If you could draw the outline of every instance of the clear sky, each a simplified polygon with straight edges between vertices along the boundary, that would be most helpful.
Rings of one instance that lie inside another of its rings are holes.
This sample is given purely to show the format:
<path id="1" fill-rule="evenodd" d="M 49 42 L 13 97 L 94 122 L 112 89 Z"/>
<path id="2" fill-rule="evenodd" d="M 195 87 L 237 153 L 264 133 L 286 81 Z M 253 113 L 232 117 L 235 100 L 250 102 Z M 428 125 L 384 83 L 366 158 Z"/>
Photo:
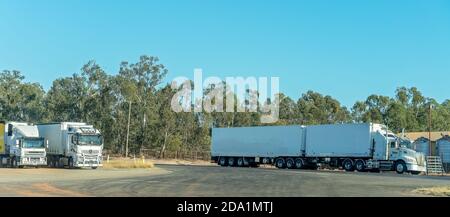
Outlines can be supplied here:
<path id="1" fill-rule="evenodd" d="M 95 59 L 109 74 L 116 74 L 120 61 L 136 62 L 141 54 L 158 56 L 170 71 L 166 82 L 178 76 L 193 77 L 193 68 L 202 68 L 206 76 L 280 76 L 280 90 L 296 99 L 304 92 L 310 89 L 333 96 L 347 106 L 351 106 L 357 100 L 363 100 L 371 93 L 393 96 L 395 89 L 400 86 L 416 86 L 427 96 L 436 98 L 440 102 L 449 98 L 450 52 L 450 1 L 446 0 L 381 0 L 377 1 L 345 0 L 276 1 L 272 0 L 163 0 L 159 1 L 143 0 L 113 0 L 0 0 L 0 69 L 16 69 L 22 71 L 28 81 L 40 82 L 47 91 L 54 79 L 77 73 L 87 60 Z"/>

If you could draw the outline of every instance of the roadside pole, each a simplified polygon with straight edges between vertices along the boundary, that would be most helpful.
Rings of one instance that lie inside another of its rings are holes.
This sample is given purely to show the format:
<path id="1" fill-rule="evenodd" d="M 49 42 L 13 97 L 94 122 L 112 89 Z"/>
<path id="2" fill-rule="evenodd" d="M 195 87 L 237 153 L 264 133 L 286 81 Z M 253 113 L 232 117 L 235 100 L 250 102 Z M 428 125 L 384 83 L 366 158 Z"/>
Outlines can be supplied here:
<path id="1" fill-rule="evenodd" d="M 432 120 L 432 108 L 433 106 L 430 102 L 429 109 L 429 136 L 428 134 L 429 138 L 429 155 L 432 156 L 432 140 L 431 136 Z"/>

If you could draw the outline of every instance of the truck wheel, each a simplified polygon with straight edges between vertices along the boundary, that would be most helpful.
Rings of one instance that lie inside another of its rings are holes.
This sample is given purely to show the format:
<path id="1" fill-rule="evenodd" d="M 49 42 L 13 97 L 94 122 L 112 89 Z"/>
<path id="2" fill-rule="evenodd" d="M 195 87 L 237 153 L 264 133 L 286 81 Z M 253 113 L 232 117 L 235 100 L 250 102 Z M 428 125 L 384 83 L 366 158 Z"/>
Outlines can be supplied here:
<path id="1" fill-rule="evenodd" d="M 50 167 L 55 168 L 56 168 L 56 160 L 54 158 L 51 160 L 51 164 L 52 166 Z"/>
<path id="2" fill-rule="evenodd" d="M 229 157 L 228 160 L 228 166 L 233 167 L 235 166 L 235 163 L 236 161 L 234 157 Z"/>
<path id="3" fill-rule="evenodd" d="M 346 159 L 345 161 L 344 159 L 343 166 L 344 170 L 349 171 L 354 171 L 354 167 L 353 162 L 351 159 Z"/>
<path id="4" fill-rule="evenodd" d="M 11 163 L 11 167 L 13 168 L 17 168 L 18 166 L 17 160 L 14 156 L 14 158 L 12 158 Z"/>
<path id="5" fill-rule="evenodd" d="M 406 164 L 402 161 L 397 161 L 395 164 L 395 169 L 398 174 L 404 174 L 402 173 L 406 172 L 407 169 Z"/>
<path id="6" fill-rule="evenodd" d="M 262 160 L 262 164 L 270 164 L 271 163 L 271 159 L 269 158 L 263 158 Z"/>
<path id="7" fill-rule="evenodd" d="M 65 168 L 66 164 L 65 166 L 63 159 L 61 158 L 58 159 L 58 164 L 59 168 Z"/>
<path id="8" fill-rule="evenodd" d="M 68 163 L 69 169 L 73 169 L 74 168 L 74 164 L 73 159 L 71 156 L 68 160 Z"/>
<path id="9" fill-rule="evenodd" d="M 305 166 L 304 165 L 303 159 L 299 158 L 295 160 L 295 166 L 297 169 L 301 169 Z"/>
<path id="10" fill-rule="evenodd" d="M 295 163 L 293 159 L 292 158 L 288 158 L 286 161 L 286 166 L 288 169 L 292 169 L 295 168 Z"/>
<path id="11" fill-rule="evenodd" d="M 238 158 L 237 163 L 238 166 L 240 167 L 244 167 L 245 165 L 244 158 Z"/>
<path id="12" fill-rule="evenodd" d="M 219 161 L 219 165 L 224 167 L 227 166 L 227 159 L 224 157 L 220 157 Z"/>
<path id="13" fill-rule="evenodd" d="M 48 157 L 47 160 L 47 165 L 48 167 L 52 167 L 52 162 L 50 157 Z"/>
<path id="14" fill-rule="evenodd" d="M 280 169 L 281 169 L 285 168 L 286 164 L 285 165 L 285 160 L 282 158 L 278 158 L 275 163 L 275 166 Z"/>
<path id="15" fill-rule="evenodd" d="M 98 168 L 96 167 L 91 167 L 91 169 L 96 170 Z"/>
<path id="16" fill-rule="evenodd" d="M 62 168 L 63 166 L 63 165 L 60 160 L 60 158 L 56 158 L 55 161 L 55 167 L 58 168 Z"/>
<path id="17" fill-rule="evenodd" d="M 357 160 L 355 164 L 355 167 L 358 172 L 364 172 L 365 170 L 365 164 L 363 160 Z"/>
<path id="18" fill-rule="evenodd" d="M 422 172 L 418 171 L 411 171 L 411 174 L 414 175 L 418 175 Z"/>
<path id="19" fill-rule="evenodd" d="M 307 167 L 312 170 L 318 170 L 319 169 L 319 165 L 316 163 L 312 164 Z"/>

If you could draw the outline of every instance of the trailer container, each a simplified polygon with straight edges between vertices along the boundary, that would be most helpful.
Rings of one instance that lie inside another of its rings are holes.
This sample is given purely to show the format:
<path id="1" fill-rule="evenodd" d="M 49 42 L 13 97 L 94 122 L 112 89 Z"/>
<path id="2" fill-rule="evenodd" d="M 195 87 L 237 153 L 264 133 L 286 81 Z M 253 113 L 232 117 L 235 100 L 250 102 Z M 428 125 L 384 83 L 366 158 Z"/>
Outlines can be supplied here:
<path id="1" fill-rule="evenodd" d="M 365 124 L 339 124 L 304 126 L 272 126 L 229 128 L 212 128 L 212 160 L 222 166 L 244 166 L 264 164 L 272 164 L 279 168 L 299 169 L 304 168 L 315 168 L 323 166 L 345 169 L 347 171 L 395 170 L 399 173 L 410 172 L 416 174 L 425 171 L 426 166 L 424 155 L 406 147 L 400 145 L 400 139 L 387 129 L 385 125 L 369 123 Z"/>

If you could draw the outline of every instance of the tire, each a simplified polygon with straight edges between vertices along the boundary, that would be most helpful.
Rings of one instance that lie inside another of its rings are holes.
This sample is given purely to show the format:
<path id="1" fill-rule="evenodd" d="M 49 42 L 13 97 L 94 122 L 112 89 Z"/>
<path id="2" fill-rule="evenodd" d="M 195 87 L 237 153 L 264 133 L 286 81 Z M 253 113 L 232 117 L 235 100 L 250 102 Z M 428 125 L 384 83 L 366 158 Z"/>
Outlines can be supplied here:
<path id="1" fill-rule="evenodd" d="M 411 171 L 411 174 L 414 175 L 418 175 L 422 172 L 418 171 Z"/>
<path id="2" fill-rule="evenodd" d="M 405 162 L 401 161 L 397 161 L 395 164 L 395 170 L 398 174 L 402 174 L 407 171 L 407 168 Z"/>
<path id="3" fill-rule="evenodd" d="M 91 167 L 91 169 L 96 170 L 98 168 L 96 167 Z"/>
<path id="4" fill-rule="evenodd" d="M 355 164 L 355 167 L 358 172 L 364 172 L 366 171 L 365 166 L 365 162 L 362 160 L 357 160 Z"/>
<path id="5" fill-rule="evenodd" d="M 68 165 L 70 170 L 71 169 L 75 168 L 74 165 L 73 159 L 71 156 L 68 160 Z"/>
<path id="6" fill-rule="evenodd" d="M 226 157 L 220 157 L 219 160 L 219 165 L 224 167 L 227 166 L 227 161 Z"/>
<path id="7" fill-rule="evenodd" d="M 282 158 L 278 158 L 275 162 L 275 166 L 280 169 L 284 169 L 286 166 L 285 160 Z"/>
<path id="8" fill-rule="evenodd" d="M 65 168 L 65 165 L 63 161 L 61 161 L 61 157 L 58 161 L 59 165 L 59 168 Z"/>
<path id="9" fill-rule="evenodd" d="M 47 160 L 47 165 L 48 167 L 52 167 L 52 161 L 50 157 L 48 157 Z"/>
<path id="10" fill-rule="evenodd" d="M 292 169 L 295 168 L 295 163 L 293 159 L 292 158 L 288 158 L 286 161 L 286 166 L 288 169 Z"/>
<path id="11" fill-rule="evenodd" d="M 58 168 L 63 168 L 64 166 L 63 162 L 62 164 L 60 158 L 56 158 L 55 161 L 55 167 Z"/>
<path id="12" fill-rule="evenodd" d="M 237 162 L 237 166 L 240 167 L 244 167 L 245 166 L 245 162 L 244 158 L 238 158 Z"/>
<path id="13" fill-rule="evenodd" d="M 348 172 L 354 171 L 354 165 L 352 160 L 351 159 L 347 159 L 345 160 L 344 160 L 343 164 L 342 164 L 345 171 L 350 171 Z"/>
<path id="14" fill-rule="evenodd" d="M 302 169 L 304 167 L 304 163 L 303 159 L 299 158 L 295 160 L 295 168 L 300 169 Z"/>
<path id="15" fill-rule="evenodd" d="M 235 163 L 236 165 L 236 161 L 234 157 L 229 157 L 228 160 L 228 166 L 232 167 L 236 166 Z"/>
<path id="16" fill-rule="evenodd" d="M 18 165 L 16 157 L 13 157 L 11 161 L 11 168 L 18 168 Z"/>

